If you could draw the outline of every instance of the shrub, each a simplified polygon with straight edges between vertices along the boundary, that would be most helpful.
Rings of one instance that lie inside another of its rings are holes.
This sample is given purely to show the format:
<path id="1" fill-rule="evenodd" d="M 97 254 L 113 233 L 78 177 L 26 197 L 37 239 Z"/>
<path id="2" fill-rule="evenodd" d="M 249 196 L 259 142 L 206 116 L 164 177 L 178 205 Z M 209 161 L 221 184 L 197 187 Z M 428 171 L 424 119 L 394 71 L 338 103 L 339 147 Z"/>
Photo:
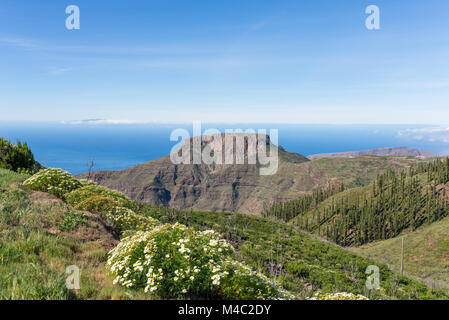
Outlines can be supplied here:
<path id="1" fill-rule="evenodd" d="M 120 204 L 112 198 L 110 197 L 99 195 L 95 195 L 97 196 L 92 196 L 86 199 L 75 205 L 75 209 L 80 210 L 103 214 L 108 212 L 112 210 L 116 207 L 120 207 Z"/>
<path id="2" fill-rule="evenodd" d="M 73 177 L 67 172 L 60 169 L 49 168 L 40 171 L 25 181 L 23 185 L 33 190 L 47 192 L 56 196 L 60 198 L 64 199 L 64 195 L 76 189 L 81 187 L 81 183 Z"/>
<path id="3" fill-rule="evenodd" d="M 22 173 L 32 174 L 38 171 L 42 167 L 34 159 L 33 154 L 27 144 L 19 141 L 15 145 L 4 139 L 0 138 L 0 168 L 8 169 L 14 171 L 19 172 L 20 169 Z"/>
<path id="4" fill-rule="evenodd" d="M 184 297 L 189 294 L 206 295 L 215 293 L 220 285 L 220 279 L 225 276 L 222 266 L 225 259 L 231 255 L 233 248 L 225 241 L 219 239 L 217 234 L 213 231 L 198 232 L 179 224 L 165 224 L 154 228 L 150 231 L 138 231 L 134 235 L 124 238 L 115 249 L 110 252 L 107 266 L 115 277 L 114 282 L 130 288 L 144 288 L 145 292 L 155 293 L 161 297 Z"/>
<path id="5" fill-rule="evenodd" d="M 97 186 L 99 185 L 95 182 L 91 180 L 85 179 L 79 179 L 80 184 L 81 182 L 82 187 L 89 186 Z"/>
<path id="6" fill-rule="evenodd" d="M 72 211 L 66 211 L 65 214 L 63 221 L 58 225 L 60 231 L 70 232 L 72 231 L 79 225 L 86 225 L 86 216 L 82 213 L 80 213 Z"/>
<path id="7" fill-rule="evenodd" d="M 149 292 L 164 298 L 209 297 L 241 299 L 249 299 L 288 298 L 293 297 L 273 282 L 261 275 L 253 272 L 247 267 L 232 260 L 234 249 L 227 241 L 221 239 L 215 231 L 209 230 L 200 232 L 177 223 L 173 225 L 167 224 L 157 226 L 150 231 L 138 231 L 134 234 L 123 239 L 116 248 L 111 251 L 108 259 L 107 266 L 115 278 L 114 282 L 129 288 L 143 288 L 145 292 Z"/>
<path id="8" fill-rule="evenodd" d="M 109 189 L 105 187 L 96 185 L 88 185 L 73 191 L 66 195 L 66 202 L 72 205 L 76 206 L 80 204 L 86 200 L 94 196 L 98 196 L 107 197 L 111 199 L 116 203 L 118 207 L 125 207 L 132 208 L 133 204 L 131 200 L 124 194 L 114 190 Z"/>
<path id="9" fill-rule="evenodd" d="M 123 232 L 129 230 L 148 230 L 154 227 L 159 223 L 158 220 L 136 213 L 129 208 L 121 207 L 115 207 L 110 211 L 105 214 L 105 218 L 110 221 L 118 232 Z"/>
<path id="10" fill-rule="evenodd" d="M 18 168 L 16 172 L 20 174 L 27 175 L 31 176 L 32 175 L 37 172 L 35 170 L 22 168 Z"/>
<path id="11" fill-rule="evenodd" d="M 364 296 L 363 295 L 343 292 L 333 293 L 321 293 L 317 292 L 313 297 L 308 299 L 309 300 L 368 300 L 368 298 Z"/>
<path id="12" fill-rule="evenodd" d="M 229 261 L 225 268 L 229 273 L 229 275 L 223 279 L 223 282 L 221 290 L 222 295 L 225 299 L 254 300 L 266 300 L 289 299 L 296 299 L 293 295 L 282 288 L 278 283 L 262 274 L 253 271 L 248 267 L 236 261 Z"/>

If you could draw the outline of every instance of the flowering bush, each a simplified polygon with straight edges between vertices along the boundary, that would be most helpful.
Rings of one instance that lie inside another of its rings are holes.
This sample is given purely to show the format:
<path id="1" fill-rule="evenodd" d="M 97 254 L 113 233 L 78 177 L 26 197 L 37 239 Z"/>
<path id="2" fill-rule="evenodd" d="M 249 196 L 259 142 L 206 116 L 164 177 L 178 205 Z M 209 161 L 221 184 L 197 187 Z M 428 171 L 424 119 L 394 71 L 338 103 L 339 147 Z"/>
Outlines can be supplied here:
<path id="1" fill-rule="evenodd" d="M 117 231 L 122 232 L 129 230 L 148 230 L 156 226 L 159 222 L 155 219 L 138 214 L 128 208 L 122 207 L 115 207 L 110 211 L 105 214 L 105 218 L 111 222 L 114 226 Z"/>
<path id="2" fill-rule="evenodd" d="M 225 241 L 219 239 L 218 234 L 213 231 L 198 232 L 179 224 L 166 224 L 155 227 L 150 231 L 138 231 L 133 235 L 123 239 L 116 248 L 111 251 L 107 264 L 115 278 L 114 282 L 127 287 L 144 288 L 145 292 L 151 292 L 163 297 L 182 297 L 188 294 L 201 295 L 207 295 L 216 293 L 223 278 L 228 274 L 223 268 L 223 263 L 233 252 L 232 246 Z"/>
<path id="3" fill-rule="evenodd" d="M 179 224 L 165 224 L 154 227 L 151 231 L 138 231 L 134 234 L 123 239 L 116 248 L 110 252 L 107 266 L 115 278 L 114 283 L 131 288 L 144 288 L 145 292 L 152 293 L 164 298 L 178 298 L 190 296 L 199 296 L 203 297 L 212 296 L 230 299 L 286 299 L 294 297 L 263 275 L 253 272 L 248 267 L 232 260 L 234 249 L 228 242 L 219 238 L 218 234 L 214 231 L 210 230 L 199 232 Z"/>
<path id="4" fill-rule="evenodd" d="M 116 202 L 113 198 L 99 195 L 100 196 L 94 196 L 90 197 L 75 205 L 75 209 L 97 213 L 101 213 L 100 214 L 108 212 L 112 210 L 116 207 L 120 207 L 120 203 Z"/>
<path id="5" fill-rule="evenodd" d="M 316 293 L 313 297 L 308 299 L 309 300 L 368 300 L 368 298 L 362 295 L 356 295 L 352 293 L 340 292 L 336 293 Z"/>
<path id="6" fill-rule="evenodd" d="M 106 187 L 95 185 L 88 185 L 73 191 L 66 195 L 66 202 L 74 206 L 82 205 L 80 204 L 93 196 L 100 197 L 106 197 L 113 200 L 117 207 L 132 207 L 132 202 L 127 196 L 120 192 L 106 188 Z M 103 211 L 95 211 L 98 212 L 105 212 Z M 88 210 L 87 208 L 83 210 Z"/>
<path id="7" fill-rule="evenodd" d="M 81 187 L 81 183 L 73 177 L 67 172 L 61 169 L 48 168 L 40 171 L 25 181 L 23 185 L 33 190 L 47 192 L 56 196 L 63 199 L 65 194 Z"/>

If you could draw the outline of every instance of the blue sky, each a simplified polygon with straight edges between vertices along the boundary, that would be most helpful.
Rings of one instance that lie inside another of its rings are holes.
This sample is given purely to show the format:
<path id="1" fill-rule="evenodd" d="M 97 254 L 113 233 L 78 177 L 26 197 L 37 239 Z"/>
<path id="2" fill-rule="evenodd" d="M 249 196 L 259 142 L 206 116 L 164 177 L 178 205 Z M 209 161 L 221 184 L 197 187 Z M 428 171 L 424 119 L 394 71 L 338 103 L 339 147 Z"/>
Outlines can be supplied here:
<path id="1" fill-rule="evenodd" d="M 195 119 L 210 122 L 358 123 L 420 123 L 441 125 L 449 123 L 449 2 L 445 0 L 414 1 L 300 0 L 242 0 L 86 1 L 82 0 L 56 1 L 2 0 L 0 4 L 0 120 L 68 121 L 94 118 L 150 122 L 187 122 Z M 68 31 L 65 27 L 65 7 L 72 4 L 78 5 L 81 12 L 81 29 Z M 365 28 L 365 9 L 370 3 L 380 7 L 381 30 L 372 31 Z"/>

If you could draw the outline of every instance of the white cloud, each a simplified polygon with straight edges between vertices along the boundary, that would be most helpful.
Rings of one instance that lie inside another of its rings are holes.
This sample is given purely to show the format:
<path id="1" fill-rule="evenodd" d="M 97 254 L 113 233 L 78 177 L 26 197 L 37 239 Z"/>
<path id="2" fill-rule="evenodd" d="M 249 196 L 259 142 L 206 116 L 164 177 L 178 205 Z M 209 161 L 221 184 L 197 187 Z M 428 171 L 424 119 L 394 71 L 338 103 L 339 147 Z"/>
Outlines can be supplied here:
<path id="1" fill-rule="evenodd" d="M 427 128 L 409 129 L 398 132 L 399 137 L 410 138 L 416 140 L 432 142 L 438 142 L 449 143 L 449 127 L 429 127 Z"/>

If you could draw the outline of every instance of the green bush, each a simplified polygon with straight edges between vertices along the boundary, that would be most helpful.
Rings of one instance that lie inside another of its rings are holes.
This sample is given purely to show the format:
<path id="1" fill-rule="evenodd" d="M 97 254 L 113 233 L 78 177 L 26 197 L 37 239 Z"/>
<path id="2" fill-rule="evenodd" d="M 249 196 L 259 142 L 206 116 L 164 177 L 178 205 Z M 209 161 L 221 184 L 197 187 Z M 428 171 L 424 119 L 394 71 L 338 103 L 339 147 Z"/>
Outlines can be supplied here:
<path id="1" fill-rule="evenodd" d="M 150 231 L 138 231 L 134 234 L 123 239 L 116 248 L 111 251 L 108 259 L 107 266 L 115 278 L 114 282 L 129 288 L 143 288 L 145 292 L 155 294 L 161 298 L 209 297 L 247 299 L 283 298 L 292 297 L 287 294 L 280 294 L 279 287 L 262 276 L 252 272 L 241 264 L 232 261 L 234 249 L 227 241 L 220 239 L 216 231 L 208 230 L 200 232 L 176 223 L 157 226 Z M 243 286 L 252 286 L 249 289 Z M 235 281 L 239 281 L 235 287 Z"/>
<path id="2" fill-rule="evenodd" d="M 75 205 L 75 209 L 80 210 L 103 214 L 113 210 L 115 207 L 119 207 L 121 204 L 110 197 L 100 195 L 96 195 L 88 198 Z"/>
<path id="3" fill-rule="evenodd" d="M 330 293 L 321 293 L 317 292 L 313 297 L 308 299 L 309 300 L 368 300 L 368 298 L 362 295 L 344 292 Z"/>
<path id="4" fill-rule="evenodd" d="M 253 271 L 248 267 L 236 261 L 229 261 L 225 266 L 225 270 L 229 271 L 229 275 L 223 279 L 221 290 L 221 294 L 225 299 L 236 300 L 266 300 L 289 299 L 296 299 L 293 295 L 282 288 L 278 283 L 262 274 Z"/>
<path id="5" fill-rule="evenodd" d="M 165 224 L 154 228 L 150 231 L 139 231 L 129 237 L 124 238 L 116 248 L 111 251 L 107 264 L 115 278 L 114 282 L 130 288 L 144 288 L 145 292 L 150 292 L 166 298 L 184 297 L 188 294 L 212 294 L 217 290 L 221 277 L 225 276 L 221 267 L 224 261 L 232 253 L 232 247 L 226 242 L 218 239 L 217 235 L 212 231 L 208 233 L 197 233 L 193 229 L 177 224 L 173 225 Z"/>
<path id="6" fill-rule="evenodd" d="M 95 182 L 87 179 L 79 179 L 80 184 L 81 182 L 82 187 L 89 186 L 97 186 L 99 185 Z"/>
<path id="7" fill-rule="evenodd" d="M 0 168 L 8 169 L 14 171 L 22 173 L 32 174 L 38 171 L 42 167 L 34 159 L 33 154 L 27 144 L 19 141 L 15 145 L 4 139 L 0 138 Z"/>
<path id="8" fill-rule="evenodd" d="M 72 191 L 81 187 L 81 183 L 67 172 L 60 169 L 49 168 L 40 171 L 25 181 L 23 185 L 33 190 L 47 192 L 56 196 L 64 200 L 64 195 Z"/>
<path id="9" fill-rule="evenodd" d="M 74 230 L 78 225 L 86 225 L 86 217 L 83 213 L 79 213 L 74 211 L 66 211 L 65 214 L 63 221 L 58 226 L 61 231 L 70 232 Z"/>
<path id="10" fill-rule="evenodd" d="M 154 227 L 159 223 L 158 220 L 136 213 L 132 210 L 128 208 L 122 207 L 115 207 L 110 211 L 105 214 L 105 218 L 113 224 L 115 230 L 119 232 L 123 232 L 129 230 L 148 230 Z"/>
<path id="11" fill-rule="evenodd" d="M 73 206 L 77 206 L 86 200 L 94 196 L 98 196 L 107 197 L 114 200 L 115 203 L 117 203 L 117 207 L 122 207 L 133 208 L 133 204 L 131 200 L 124 194 L 114 190 L 109 189 L 105 187 L 96 185 L 88 185 L 80 188 L 71 192 L 66 195 L 66 202 Z"/>

